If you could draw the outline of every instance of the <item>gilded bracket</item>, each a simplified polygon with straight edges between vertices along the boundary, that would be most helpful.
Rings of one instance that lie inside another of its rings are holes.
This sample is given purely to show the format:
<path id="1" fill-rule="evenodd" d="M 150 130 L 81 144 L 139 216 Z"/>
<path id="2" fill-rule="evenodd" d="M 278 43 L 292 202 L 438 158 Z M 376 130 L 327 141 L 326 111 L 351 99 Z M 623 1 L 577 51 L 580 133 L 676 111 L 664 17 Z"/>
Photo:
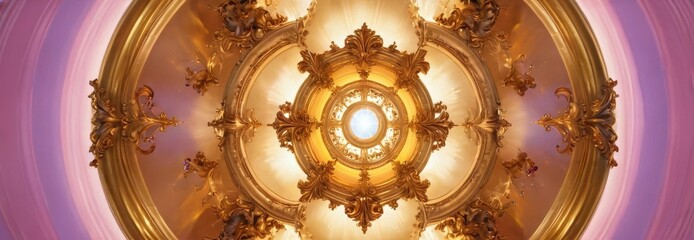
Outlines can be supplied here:
<path id="1" fill-rule="evenodd" d="M 588 136 L 590 136 L 596 146 L 607 160 L 610 167 L 616 167 L 617 163 L 613 156 L 615 152 L 619 150 L 615 143 L 618 138 L 614 129 L 615 117 L 614 111 L 618 94 L 614 91 L 617 81 L 609 79 L 607 83 L 602 89 L 602 99 L 596 99 L 588 109 L 584 104 L 577 102 L 572 92 L 567 88 L 558 88 L 554 93 L 559 97 L 565 97 L 569 106 L 565 110 L 555 117 L 546 114 L 539 120 L 536 123 L 545 128 L 546 132 L 553 128 L 562 135 L 562 142 L 566 144 L 562 149 L 558 144 L 556 147 L 558 152 L 563 153 L 567 153 L 572 151 L 576 143 Z"/>
<path id="2" fill-rule="evenodd" d="M 105 89 L 99 87 L 99 82 L 95 79 L 89 83 L 95 89 L 89 96 L 91 99 L 92 107 L 94 111 L 91 122 L 93 127 L 90 136 L 92 143 L 89 151 L 95 155 L 95 159 L 90 162 L 90 166 L 97 167 L 99 161 L 103 156 L 107 149 L 113 146 L 114 138 L 119 132 L 121 138 L 126 139 L 135 145 L 136 149 L 141 153 L 146 154 L 152 153 L 156 147 L 154 134 L 156 129 L 163 133 L 168 126 L 175 126 L 179 124 L 175 117 L 170 118 L 163 112 L 156 116 L 151 110 L 154 105 L 153 99 L 154 93 L 152 89 L 146 85 L 138 89 L 129 103 L 122 103 L 119 113 L 113 103 L 106 95 Z M 150 145 L 143 148 L 143 143 L 149 143 Z"/>

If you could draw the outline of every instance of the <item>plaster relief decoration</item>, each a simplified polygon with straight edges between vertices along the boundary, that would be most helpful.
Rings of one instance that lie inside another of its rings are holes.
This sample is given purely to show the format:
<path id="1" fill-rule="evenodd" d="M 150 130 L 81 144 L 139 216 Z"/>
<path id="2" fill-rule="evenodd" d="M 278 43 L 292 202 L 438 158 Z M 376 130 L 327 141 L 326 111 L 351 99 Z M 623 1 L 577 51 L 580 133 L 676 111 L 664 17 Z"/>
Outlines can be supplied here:
<path id="1" fill-rule="evenodd" d="M 610 79 L 601 89 L 602 98 L 594 101 L 590 106 L 577 101 L 570 89 L 566 88 L 558 88 L 554 93 L 559 97 L 564 97 L 569 106 L 557 116 L 553 117 L 546 113 L 537 123 L 548 131 L 553 128 L 562 135 L 562 141 L 566 144 L 563 148 L 557 145 L 557 151 L 561 153 L 568 153 L 574 150 L 576 143 L 585 139 L 590 139 L 600 151 L 610 167 L 616 167 L 617 163 L 613 156 L 615 152 L 619 150 L 615 143 L 618 138 L 613 127 L 615 120 L 615 115 L 614 110 L 618 96 L 614 90 L 618 82 Z"/>
<path id="2" fill-rule="evenodd" d="M 134 2 L 115 35 L 98 81 L 93 80 L 91 149 L 109 204 L 126 237 L 138 239 L 576 239 L 595 208 L 602 186 L 582 182 L 603 183 L 610 166 L 616 166 L 617 136 L 615 132 L 616 82 L 608 79 L 589 28 L 580 28 L 585 21 L 569 1 L 544 1 L 451 0 L 433 4 L 421 0 L 357 1 L 212 0 L 206 1 Z M 165 109 L 187 122 L 165 134 L 157 134 L 181 123 L 164 113 L 154 113 L 154 90 Z M 554 93 L 569 104 L 556 115 L 547 114 L 556 98 L 543 90 L 568 85 Z M 196 54 L 196 64 L 189 67 L 171 59 L 189 58 L 196 49 L 214 48 L 209 55 Z M 183 68 L 187 87 L 204 97 L 181 96 Z M 542 130 L 560 132 L 564 147 L 551 148 L 561 141 Z M 556 160 L 557 152 L 572 153 L 570 159 Z M 568 54 L 578 52 L 585 54 L 580 59 Z"/>

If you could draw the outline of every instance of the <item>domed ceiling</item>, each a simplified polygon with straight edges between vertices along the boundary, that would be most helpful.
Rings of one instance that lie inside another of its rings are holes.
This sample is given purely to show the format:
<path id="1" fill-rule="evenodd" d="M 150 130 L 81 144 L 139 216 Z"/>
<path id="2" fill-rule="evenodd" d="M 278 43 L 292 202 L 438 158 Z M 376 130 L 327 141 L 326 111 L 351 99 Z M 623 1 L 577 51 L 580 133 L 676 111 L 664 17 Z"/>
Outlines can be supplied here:
<path id="1" fill-rule="evenodd" d="M 474 239 L 577 238 L 585 229 L 601 196 L 610 167 L 615 167 L 615 81 L 608 78 L 596 43 L 578 7 L 570 1 L 454 0 L 433 2 L 403 0 L 357 1 L 284 1 L 270 0 L 134 2 L 125 14 L 110 45 L 99 78 L 91 81 L 93 114 L 90 150 L 96 158 L 89 164 L 97 168 L 113 214 L 127 237 L 137 239 L 209 239 Z"/>

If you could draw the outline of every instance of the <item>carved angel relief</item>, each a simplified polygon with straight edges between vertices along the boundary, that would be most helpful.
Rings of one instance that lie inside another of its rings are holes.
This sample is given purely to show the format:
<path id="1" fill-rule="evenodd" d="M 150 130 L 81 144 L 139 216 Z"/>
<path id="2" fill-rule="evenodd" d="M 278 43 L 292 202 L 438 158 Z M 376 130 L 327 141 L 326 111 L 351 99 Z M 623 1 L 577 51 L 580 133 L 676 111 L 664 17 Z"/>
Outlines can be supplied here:
<path id="1" fill-rule="evenodd" d="M 274 122 L 270 124 L 276 131 L 281 147 L 287 148 L 289 151 L 294 152 L 292 141 L 301 141 L 308 138 L 313 129 L 319 125 L 317 121 L 313 119 L 304 111 L 292 111 L 290 102 L 286 102 L 279 106 L 280 109 Z"/>
<path id="2" fill-rule="evenodd" d="M 433 142 L 432 152 L 445 146 L 445 142 L 449 132 L 449 130 L 455 126 L 453 122 L 449 121 L 449 114 L 446 112 L 447 106 L 438 101 L 434 106 L 433 112 L 418 112 L 414 120 L 410 125 L 415 131 L 418 138 L 430 138 Z"/>
<path id="3" fill-rule="evenodd" d="M 132 99 L 129 102 L 121 104 L 119 112 L 113 102 L 106 96 L 106 92 L 104 88 L 100 88 L 96 79 L 89 83 L 95 89 L 89 96 L 92 101 L 92 107 L 95 112 L 92 117 L 92 130 L 90 137 L 92 144 L 89 151 L 95 155 L 95 159 L 90 162 L 90 166 L 97 167 L 99 159 L 102 159 L 107 149 L 111 147 L 117 136 L 134 144 L 139 152 L 146 154 L 152 153 L 156 147 L 154 134 L 156 130 L 163 132 L 169 126 L 175 126 L 179 124 L 175 117 L 169 118 L 165 113 L 155 114 L 151 110 L 154 105 L 153 99 L 154 93 L 152 89 L 146 85 L 138 89 Z"/>
<path id="4" fill-rule="evenodd" d="M 572 92 L 567 88 L 558 88 L 554 93 L 559 97 L 564 97 L 569 104 L 568 108 L 555 117 L 546 114 L 539 120 L 536 123 L 545 128 L 546 132 L 553 128 L 562 135 L 562 142 L 566 144 L 563 149 L 557 144 L 557 151 L 561 153 L 567 153 L 572 151 L 576 143 L 590 136 L 596 146 L 607 160 L 610 167 L 614 167 L 618 165 L 613 156 L 615 152 L 619 150 L 615 143 L 617 139 L 616 133 L 613 127 L 615 120 L 614 108 L 615 109 L 617 95 L 613 88 L 617 85 L 617 81 L 609 79 L 607 83 L 602 89 L 602 99 L 594 101 L 589 108 L 576 100 Z"/>
<path id="5" fill-rule="evenodd" d="M 257 0 L 230 0 L 220 5 L 216 9 L 223 18 L 224 29 L 219 30 L 214 33 L 214 39 L 220 43 L 220 50 L 224 52 L 229 52 L 235 46 L 242 48 L 250 48 L 260 41 L 266 33 L 276 28 L 283 23 L 287 21 L 287 17 L 277 14 L 273 16 L 265 9 L 257 6 Z"/>

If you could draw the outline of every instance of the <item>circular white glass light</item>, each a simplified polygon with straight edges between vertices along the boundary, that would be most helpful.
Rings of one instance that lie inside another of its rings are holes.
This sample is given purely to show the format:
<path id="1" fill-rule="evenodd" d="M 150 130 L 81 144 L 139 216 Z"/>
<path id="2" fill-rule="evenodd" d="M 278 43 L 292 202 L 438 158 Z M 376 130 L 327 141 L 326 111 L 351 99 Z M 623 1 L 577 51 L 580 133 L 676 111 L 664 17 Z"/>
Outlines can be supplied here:
<path id="1" fill-rule="evenodd" d="M 366 108 L 357 110 L 352 116 L 349 123 L 353 135 L 361 139 L 370 139 L 374 137 L 377 133 L 379 129 L 379 121 L 377 115 L 371 110 Z"/>

